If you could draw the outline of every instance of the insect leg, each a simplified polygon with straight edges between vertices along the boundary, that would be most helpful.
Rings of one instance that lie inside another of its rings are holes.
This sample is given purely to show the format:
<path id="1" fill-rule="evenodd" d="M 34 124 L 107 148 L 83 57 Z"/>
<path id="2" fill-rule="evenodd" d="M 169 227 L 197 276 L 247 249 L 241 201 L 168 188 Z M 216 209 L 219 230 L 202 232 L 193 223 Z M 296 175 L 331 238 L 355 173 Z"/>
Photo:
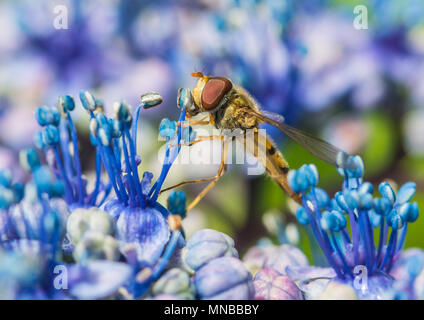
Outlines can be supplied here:
<path id="1" fill-rule="evenodd" d="M 209 114 L 204 117 L 198 120 L 193 120 L 189 119 L 185 120 L 185 122 L 180 126 L 185 127 L 196 125 L 207 125 L 211 123 L 211 119 Z M 208 119 L 209 117 L 209 120 L 205 120 Z"/>
<path id="2" fill-rule="evenodd" d="M 194 208 L 199 202 L 215 185 L 218 181 L 224 174 L 227 168 L 226 159 L 227 159 L 229 143 L 230 144 L 232 139 L 222 140 L 222 157 L 220 166 L 217 174 L 214 178 L 190 204 L 187 208 L 187 212 L 188 211 Z"/>
<path id="3" fill-rule="evenodd" d="M 184 181 L 170 187 L 163 189 L 159 192 L 159 195 L 167 191 L 180 187 L 184 185 L 197 183 L 202 182 L 211 181 L 215 179 L 218 175 L 218 174 L 212 177 Z M 190 142 L 186 144 L 180 144 L 183 145 L 189 145 L 204 141 L 211 140 L 218 140 L 223 141 L 224 137 L 222 136 L 204 136 L 206 137 L 201 137 L 202 139 L 197 140 Z M 222 159 L 221 161 L 221 166 L 222 164 Z"/>
<path id="4" fill-rule="evenodd" d="M 181 143 L 177 146 L 190 146 L 197 143 L 207 141 L 211 141 L 216 139 L 217 140 L 221 140 L 222 138 L 222 136 L 199 136 L 197 140 L 195 140 L 185 143 Z M 178 145 L 173 145 L 170 147 L 174 147 Z"/>

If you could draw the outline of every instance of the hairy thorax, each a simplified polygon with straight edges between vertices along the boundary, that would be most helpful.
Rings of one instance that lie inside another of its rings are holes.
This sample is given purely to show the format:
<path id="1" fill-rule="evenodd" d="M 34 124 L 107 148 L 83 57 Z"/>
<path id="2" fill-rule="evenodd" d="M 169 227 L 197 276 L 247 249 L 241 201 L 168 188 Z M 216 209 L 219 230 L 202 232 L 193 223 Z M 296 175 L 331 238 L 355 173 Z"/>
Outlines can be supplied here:
<path id="1" fill-rule="evenodd" d="M 213 117 L 215 122 L 215 126 L 219 129 L 230 129 L 228 130 L 240 129 L 244 130 L 253 128 L 257 127 L 258 123 L 257 118 L 245 112 L 246 107 L 247 108 L 256 110 L 257 108 L 253 100 L 247 94 L 236 89 L 233 89 L 224 97 L 219 108 L 213 113 Z"/>

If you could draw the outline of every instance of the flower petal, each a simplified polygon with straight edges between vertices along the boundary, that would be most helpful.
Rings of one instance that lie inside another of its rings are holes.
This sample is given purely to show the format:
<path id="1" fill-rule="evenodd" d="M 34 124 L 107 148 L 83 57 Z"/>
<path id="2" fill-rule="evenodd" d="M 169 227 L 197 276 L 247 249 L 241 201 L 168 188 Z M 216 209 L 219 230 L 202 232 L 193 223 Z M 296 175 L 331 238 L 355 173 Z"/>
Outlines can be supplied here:
<path id="1" fill-rule="evenodd" d="M 130 244 L 135 246 L 138 261 L 140 262 L 142 266 L 151 266 L 156 263 L 163 251 L 165 246 L 169 239 L 170 233 L 168 225 L 165 219 L 160 212 L 152 208 L 144 208 L 146 209 L 128 207 L 120 214 L 117 223 L 117 231 L 120 242 L 121 249 L 124 249 L 126 245 Z"/>
<path id="2" fill-rule="evenodd" d="M 113 294 L 128 281 L 132 273 L 132 269 L 128 265 L 119 262 L 101 261 L 92 261 L 83 266 L 76 265 L 70 266 L 70 273 L 83 275 L 82 276 L 69 284 L 70 294 L 80 299 L 99 299 L 107 297 Z"/>

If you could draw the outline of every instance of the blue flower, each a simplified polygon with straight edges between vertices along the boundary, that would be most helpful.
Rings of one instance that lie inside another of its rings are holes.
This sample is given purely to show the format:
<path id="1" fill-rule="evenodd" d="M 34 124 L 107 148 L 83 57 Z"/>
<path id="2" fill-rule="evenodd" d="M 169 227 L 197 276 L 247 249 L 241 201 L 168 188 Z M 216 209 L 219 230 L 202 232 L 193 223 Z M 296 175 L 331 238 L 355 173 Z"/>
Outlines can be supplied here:
<path id="1" fill-rule="evenodd" d="M 66 219 L 68 215 L 68 208 L 65 202 L 61 198 L 63 195 L 63 185 L 46 166 L 42 166 L 36 153 L 33 149 L 21 150 L 20 157 L 22 164 L 32 175 L 32 180 L 25 187 L 19 183 L 12 184 L 9 180 L 9 189 L 5 189 L 5 183 L 3 186 L 3 191 L 0 190 L 0 198 L 10 198 L 11 196 L 12 201 L 7 209 L 0 219 L 5 228 L 0 231 L 2 241 L 8 241 L 24 239 L 38 240 L 48 248 L 50 253 L 54 255 L 60 246 L 60 242 L 64 235 L 64 228 Z"/>
<path id="2" fill-rule="evenodd" d="M 115 225 L 112 217 L 106 212 L 94 207 L 89 209 L 75 209 L 70 215 L 67 220 L 67 233 L 70 239 L 70 243 L 74 246 L 72 253 L 75 260 L 79 263 L 84 263 L 88 260 L 97 260 L 102 259 L 115 261 L 120 259 L 119 244 L 113 236 L 115 229 Z"/>
<path id="3" fill-rule="evenodd" d="M 50 168 L 42 164 L 36 151 L 32 149 L 21 151 L 20 158 L 22 166 L 32 174 L 33 180 L 24 189 L 22 185 L 11 182 L 11 173 L 0 171 L 0 204 L 5 213 L 1 215 L 1 238 L 10 250 L 18 250 L 20 241 L 34 240 L 40 247 L 40 257 L 50 278 L 62 250 L 65 255 L 71 254 L 80 265 L 72 266 L 73 272 L 79 274 L 70 293 L 77 298 L 106 297 L 105 292 L 115 292 L 118 288 L 99 283 L 96 287 L 82 281 L 88 272 L 90 276 L 102 278 L 105 271 L 102 264 L 93 263 L 99 260 L 119 260 L 123 253 L 132 278 L 118 281 L 132 297 L 141 297 L 160 276 L 185 242 L 181 222 L 186 212 L 186 197 L 182 191 L 171 193 L 167 209 L 157 202 L 164 181 L 181 148 L 182 131 L 180 125 L 184 120 L 186 108 L 182 108 L 179 123 L 171 122 L 174 134 L 166 136 L 166 151 L 164 164 L 160 175 L 152 184 L 153 174 L 145 172 L 140 180 L 138 169 L 141 159 L 136 153 L 137 124 L 141 108 L 148 108 L 161 103 L 159 94 L 142 95 L 142 104 L 138 107 L 134 120 L 127 103 L 115 103 L 115 118 L 109 118 L 104 114 L 103 104 L 87 91 L 82 91 L 80 95 L 82 106 L 90 115 L 90 138 L 96 152 L 96 177 L 94 189 L 89 191 L 81 169 L 81 161 L 78 148 L 78 139 L 71 113 L 76 107 L 72 97 L 68 95 L 59 98 L 57 108 L 40 107 L 35 111 L 36 120 L 44 128 L 35 135 L 34 144 L 45 153 Z M 42 291 L 50 296 L 51 284 L 49 279 L 50 285 Z M 108 176 L 108 183 L 103 182 L 103 169 Z M 113 188 L 116 198 L 108 199 Z M 88 288 L 86 294 L 81 288 Z M 90 266 L 96 266 L 92 271 Z"/>
<path id="4" fill-rule="evenodd" d="M 250 272 L 248 272 L 241 261 L 233 257 L 221 257 L 212 260 L 195 272 L 194 283 L 196 290 L 196 292 L 200 299 L 236 300 L 245 300 L 252 299 L 254 295 L 254 289 Z"/>
<path id="5" fill-rule="evenodd" d="M 234 246 L 234 241 L 227 235 L 211 229 L 202 229 L 204 230 L 197 231 L 188 241 L 183 251 L 183 258 L 185 263 L 191 270 L 196 271 L 211 260 L 226 256 L 238 258 L 238 253 Z"/>
<path id="6" fill-rule="evenodd" d="M 409 223 L 414 222 L 418 217 L 418 207 L 416 203 L 409 202 L 415 193 L 416 189 L 415 183 L 409 182 L 403 185 L 396 194 L 390 184 L 386 182 L 381 183 L 378 188 L 381 198 L 373 197 L 373 188 L 371 184 L 363 181 L 364 165 L 360 157 L 341 155 L 338 160 L 339 172 L 345 178 L 342 191 L 336 193 L 334 199 L 328 201 L 316 187 L 317 179 L 316 169 L 309 171 L 305 166 L 293 172 L 289 181 L 291 187 L 301 193 L 303 205 L 297 211 L 297 218 L 301 224 L 311 229 L 329 264 L 336 272 L 338 280 L 352 284 L 355 278 L 356 271 L 355 266 L 365 266 L 370 279 L 368 289 L 357 289 L 359 298 L 382 298 L 384 290 L 391 286 L 393 278 L 389 275 L 398 256 L 402 251 Z M 374 229 L 379 229 L 378 239 L 374 239 Z M 350 233 L 347 222 L 349 218 Z"/>
<path id="7" fill-rule="evenodd" d="M 116 294 L 118 290 L 126 284 L 130 280 L 132 273 L 131 267 L 124 263 L 118 262 L 104 261 L 98 260 L 100 261 L 91 261 L 83 266 L 79 265 L 75 265 L 69 266 L 69 292 L 71 296 L 80 299 L 102 299 L 111 297 Z"/>
<path id="8" fill-rule="evenodd" d="M 182 192 L 172 193 L 168 202 L 169 210 L 160 205 L 157 200 L 166 177 L 181 148 L 182 130 L 180 124 L 185 120 L 185 108 L 182 109 L 178 124 L 169 120 L 162 121 L 159 131 L 166 140 L 165 160 L 159 177 L 153 182 L 153 174 L 149 172 L 144 172 L 141 179 L 138 172 L 138 167 L 142 159 L 136 154 L 137 136 L 137 127 L 140 111 L 158 105 L 162 100 L 159 94 L 153 93 L 144 94 L 141 98 L 142 102 L 135 112 L 135 118 L 131 114 L 129 105 L 124 102 L 119 102 L 114 105 L 115 114 L 114 118 L 109 118 L 103 113 L 103 109 L 91 93 L 83 90 L 80 95 L 82 104 L 90 116 L 90 135 L 92 143 L 95 147 L 98 161 L 98 173 L 100 173 L 100 165 L 104 168 L 116 197 L 103 201 L 98 205 L 114 219 L 116 227 L 116 236 L 121 251 L 137 275 L 133 284 L 129 286 L 130 294 L 137 296 L 143 295 L 149 287 L 160 275 L 177 248 L 182 246 L 184 242 L 182 237 L 181 220 L 185 215 L 185 196 Z M 88 202 L 83 200 L 84 205 Z"/>
<path id="9" fill-rule="evenodd" d="M 301 291 L 290 277 L 281 275 L 278 272 L 271 268 L 264 268 L 259 271 L 255 276 L 253 283 L 255 288 L 255 299 L 262 300 L 303 300 L 303 297 Z"/>
<path id="10" fill-rule="evenodd" d="M 78 137 L 71 113 L 75 108 L 75 102 L 72 96 L 67 95 L 59 97 L 57 106 L 52 108 L 44 107 L 37 108 L 35 112 L 35 116 L 39 124 L 43 129 L 35 135 L 34 140 L 35 146 L 46 153 L 54 160 L 50 162 L 52 169 L 60 178 L 64 186 L 65 199 L 71 209 L 82 207 L 99 206 L 104 203 L 112 188 L 111 182 L 105 183 L 102 178 L 102 164 L 100 155 L 96 155 L 96 179 L 94 188 L 89 192 L 87 189 L 87 182 L 83 175 L 79 147 Z M 100 102 L 96 101 L 93 95 L 87 91 L 83 91 L 80 95 L 81 101 L 84 108 L 91 112 L 102 108 Z"/>
<path id="11" fill-rule="evenodd" d="M 14 299 L 65 299 L 66 293 L 55 290 L 53 282 L 54 276 L 53 271 L 61 256 L 62 243 L 65 230 L 64 226 L 68 213 L 68 208 L 65 202 L 60 198 L 63 194 L 61 183 L 47 167 L 42 166 L 33 149 L 21 151 L 21 160 L 23 164 L 32 174 L 32 179 L 24 188 L 18 184 L 12 184 L 10 180 L 1 179 L 4 190 L 0 190 L 0 198 L 4 198 L 10 192 L 14 197 L 10 207 L 1 214 L 0 220 L 2 228 L 0 232 L 0 258 L 3 267 L 0 271 L 0 278 L 9 279 L 5 288 Z M 11 191 L 4 188 L 7 182 Z M 8 262 L 13 261 L 14 266 Z"/>
<path id="12" fill-rule="evenodd" d="M 158 281 L 153 285 L 152 290 L 152 294 L 155 296 L 166 294 L 175 296 L 184 299 L 194 299 L 194 289 L 189 273 L 181 269 L 177 268 L 172 268 L 164 273 Z"/>

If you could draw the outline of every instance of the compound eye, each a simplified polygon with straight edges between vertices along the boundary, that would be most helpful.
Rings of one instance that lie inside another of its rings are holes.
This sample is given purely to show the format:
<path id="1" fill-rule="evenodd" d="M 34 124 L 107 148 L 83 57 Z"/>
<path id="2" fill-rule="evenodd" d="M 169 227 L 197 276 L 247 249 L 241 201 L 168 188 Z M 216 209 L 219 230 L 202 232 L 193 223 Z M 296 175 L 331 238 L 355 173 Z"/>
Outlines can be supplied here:
<path id="1" fill-rule="evenodd" d="M 222 77 L 213 77 L 208 80 L 203 89 L 201 97 L 202 106 L 206 111 L 210 111 L 216 108 L 224 96 L 226 94 L 232 89 L 232 85 L 231 81 L 226 78 Z"/>

